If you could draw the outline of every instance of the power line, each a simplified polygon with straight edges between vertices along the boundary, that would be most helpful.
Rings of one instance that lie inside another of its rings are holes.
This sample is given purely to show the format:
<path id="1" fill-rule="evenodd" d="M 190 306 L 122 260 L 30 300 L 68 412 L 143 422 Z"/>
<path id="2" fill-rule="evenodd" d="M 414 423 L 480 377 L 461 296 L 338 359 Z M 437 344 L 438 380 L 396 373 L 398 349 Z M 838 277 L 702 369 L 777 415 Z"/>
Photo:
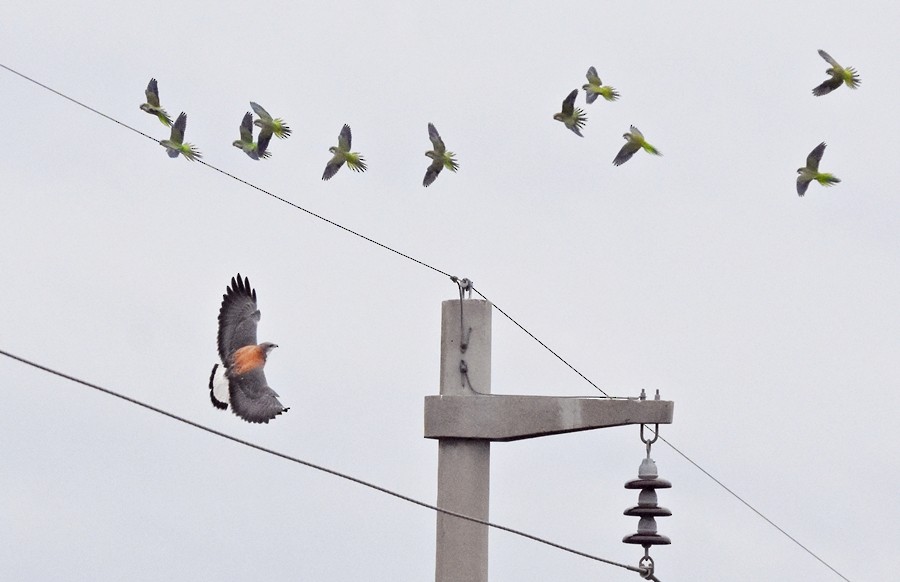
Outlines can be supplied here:
<path id="1" fill-rule="evenodd" d="M 455 277 L 444 271 L 320 215 L 298 205 L 202 160 L 196 160 L 201 164 L 307 214 L 420 265 L 456 281 Z M 662 440 L 686 460 L 706 475 L 726 491 L 806 552 L 823 564 L 844 580 L 848 579 L 754 507 L 738 495 L 680 450 L 663 438 Z M 157 143 L 156 139 L 126 124 L 1 63 L 0 67 L 61 97 Z M 608 397 L 607 393 L 557 353 L 479 291 L 473 287 L 476 293 L 487 301 L 504 316 L 593 387 Z"/>
<path id="2" fill-rule="evenodd" d="M 0 349 L 0 354 L 29 366 L 65 379 L 91 388 L 183 423 L 214 435 L 277 457 L 347 480 L 430 510 L 503 531 L 541 543 L 587 559 L 623 568 L 643 575 L 649 573 L 647 569 L 620 563 L 595 556 L 545 539 L 525 532 L 442 508 L 413 498 L 364 480 L 242 439 L 217 430 L 112 390 L 78 378 Z"/>
<path id="3" fill-rule="evenodd" d="M 850 582 L 847 578 L 815 553 L 767 517 L 748 502 L 703 468 L 697 463 L 683 452 L 660 435 L 659 439 L 708 477 L 748 508 L 785 536 L 834 573 L 845 581 Z"/>
<path id="4" fill-rule="evenodd" d="M 610 397 L 610 395 L 582 373 L 550 347 L 523 326 L 511 316 L 484 295 L 483 293 L 473 286 L 473 291 L 487 301 L 504 316 L 559 360 L 605 396 Z"/>

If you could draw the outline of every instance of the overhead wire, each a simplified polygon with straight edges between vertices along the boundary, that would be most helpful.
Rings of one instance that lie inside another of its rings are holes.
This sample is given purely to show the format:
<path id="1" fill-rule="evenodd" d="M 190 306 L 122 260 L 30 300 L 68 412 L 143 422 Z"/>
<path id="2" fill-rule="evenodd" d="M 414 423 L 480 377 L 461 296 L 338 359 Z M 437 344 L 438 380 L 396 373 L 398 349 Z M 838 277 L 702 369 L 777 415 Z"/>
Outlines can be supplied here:
<path id="1" fill-rule="evenodd" d="M 658 438 L 691 464 L 740 502 L 781 533 L 843 580 L 850 582 L 847 578 L 827 562 L 774 522 L 718 479 L 707 471 L 691 458 L 659 434 Z"/>
<path id="2" fill-rule="evenodd" d="M 629 570 L 643 575 L 647 573 L 648 569 L 617 562 L 603 558 L 512 528 L 436 506 L 336 470 L 280 452 L 212 428 L 115 391 L 84 380 L 25 358 L 0 349 L 1 355 L 45 372 L 88 387 L 209 433 L 245 446 L 355 483 L 427 509 L 495 529 L 507 532 L 584 558 Z"/>
<path id="3" fill-rule="evenodd" d="M 307 214 L 431 270 L 452 279 L 456 278 L 447 272 L 342 225 L 262 188 L 200 159 L 199 163 L 256 190 Z M 848 579 L 753 506 L 742 498 L 685 454 L 665 439 L 661 438 L 666 444 L 735 498 L 750 509 L 803 550 L 827 567 L 844 580 Z M 0 67 L 34 84 L 140 135 L 157 142 L 155 138 L 144 133 L 137 129 L 32 78 L 0 62 Z M 610 397 L 608 393 L 601 388 L 501 308 L 473 286 L 472 289 L 480 296 L 491 303 L 494 308 L 589 384 L 606 396 Z"/>
<path id="4" fill-rule="evenodd" d="M 533 334 L 494 302 L 487 297 L 473 285 L 472 290 L 491 304 L 499 312 L 521 330 L 529 336 L 565 365 L 596 389 L 602 393 L 605 397 L 611 397 L 610 395 L 571 364 L 554 350 Z"/>

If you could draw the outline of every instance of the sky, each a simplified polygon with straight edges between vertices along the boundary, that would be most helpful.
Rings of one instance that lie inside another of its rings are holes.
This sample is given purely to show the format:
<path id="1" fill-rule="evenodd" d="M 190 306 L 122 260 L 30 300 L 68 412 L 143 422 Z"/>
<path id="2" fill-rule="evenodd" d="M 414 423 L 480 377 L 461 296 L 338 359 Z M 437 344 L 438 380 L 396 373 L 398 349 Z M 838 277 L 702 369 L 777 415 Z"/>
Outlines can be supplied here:
<path id="1" fill-rule="evenodd" d="M 675 402 L 674 421 L 661 435 L 851 580 L 888 579 L 896 567 L 900 430 L 894 416 L 900 409 L 900 203 L 896 154 L 900 7 L 894 2 L 487 3 L 483 2 L 197 3 L 33 2 L 0 5 L 0 62 L 159 140 L 169 131 L 139 108 L 149 78 L 158 78 L 162 104 L 172 116 L 188 113 L 187 138 L 210 164 L 446 272 L 472 279 L 479 290 L 611 395 L 634 396 L 645 388 Z M 448 278 L 329 225 L 200 164 L 168 158 L 160 145 L 0 68 L 0 94 L 7 144 L 0 162 L 0 348 L 227 433 L 430 502 L 436 499 L 437 443 L 423 437 L 423 397 L 438 393 L 441 302 L 458 296 Z M 434 577 L 435 513 L 223 439 L 7 358 L 1 358 L 0 580 L 428 580 Z M 492 445 L 491 520 L 607 559 L 637 565 L 642 549 L 620 543 L 638 524 L 621 513 L 636 502 L 636 492 L 623 489 L 645 454 L 636 425 Z M 674 514 L 657 524 L 673 545 L 652 549 L 660 581 L 840 579 L 664 444 L 652 449 L 661 476 L 674 484 L 658 500 Z M 262 314 L 258 339 L 279 344 L 266 365 L 267 380 L 291 410 L 267 425 L 251 425 L 210 405 L 206 382 L 216 358 L 216 318 L 224 289 L 238 272 L 251 278 Z M 599 395 L 594 389 L 494 310 L 492 388 L 495 394 Z M 490 535 L 490 580 L 639 580 L 637 575 L 494 530 Z M 231 145 L 251 99 L 288 122 L 294 135 L 271 143 L 272 159 L 256 163 Z M 551 118 L 591 65 L 622 94 L 617 103 L 576 101 L 589 117 L 581 139 Z M 345 122 L 370 169 L 319 179 Z M 862 87 L 813 98 L 811 89 L 827 78 L 817 48 L 859 71 Z M 796 196 L 796 170 L 822 140 L 829 144 L 820 164 L 842 183 Z M 461 164 L 423 189 L 429 121 Z M 639 153 L 620 168 L 611 163 L 633 123 L 663 155 Z"/>

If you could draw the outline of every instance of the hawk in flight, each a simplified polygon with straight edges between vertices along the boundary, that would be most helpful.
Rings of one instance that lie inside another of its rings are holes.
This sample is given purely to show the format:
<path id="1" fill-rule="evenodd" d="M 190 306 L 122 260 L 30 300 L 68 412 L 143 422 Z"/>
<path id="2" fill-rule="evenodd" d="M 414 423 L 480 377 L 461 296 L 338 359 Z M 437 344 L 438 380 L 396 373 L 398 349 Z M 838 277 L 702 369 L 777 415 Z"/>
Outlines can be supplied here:
<path id="1" fill-rule="evenodd" d="M 270 342 L 257 343 L 257 325 L 260 319 L 260 312 L 257 307 L 256 291 L 250 287 L 249 278 L 238 275 L 232 280 L 223 297 L 218 318 L 218 351 L 222 364 L 215 364 L 210 375 L 209 387 L 212 404 L 219 409 L 227 409 L 229 404 L 236 415 L 251 423 L 266 423 L 287 410 L 278 399 L 278 394 L 268 386 L 263 370 L 269 352 L 278 345 Z"/>

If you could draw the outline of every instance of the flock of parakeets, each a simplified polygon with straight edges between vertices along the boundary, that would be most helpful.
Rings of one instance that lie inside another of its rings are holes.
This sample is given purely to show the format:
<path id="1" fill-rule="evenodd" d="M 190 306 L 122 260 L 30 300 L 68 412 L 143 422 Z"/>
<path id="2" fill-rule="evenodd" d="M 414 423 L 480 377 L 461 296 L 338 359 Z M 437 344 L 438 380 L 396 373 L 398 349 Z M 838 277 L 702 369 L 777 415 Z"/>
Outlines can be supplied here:
<path id="1" fill-rule="evenodd" d="M 812 90 L 813 95 L 818 96 L 826 95 L 844 84 L 854 90 L 861 84 L 857 71 L 851 67 L 844 68 L 823 50 L 818 50 L 818 54 L 831 65 L 825 72 L 830 77 Z M 807 158 L 806 166 L 797 170 L 798 176 L 796 185 L 799 196 L 803 197 L 810 183 L 813 179 L 824 186 L 830 186 L 841 181 L 832 174 L 819 172 L 818 167 L 826 146 L 824 142 L 814 148 Z M 567 128 L 580 137 L 584 137 L 581 131 L 588 119 L 582 109 L 575 107 L 578 89 L 573 89 L 562 102 L 562 110 L 554 115 L 553 119 L 562 122 Z M 630 130 L 622 135 L 626 142 L 611 163 L 618 166 L 628 161 L 636 153 L 642 149 L 651 154 L 662 155 L 657 149 L 646 141 L 642 133 L 632 124 Z M 615 88 L 603 84 L 595 68 L 591 65 L 586 74 L 588 82 L 582 86 L 587 104 L 593 103 L 599 95 L 608 101 L 615 101 L 621 96 Z"/>
<path id="2" fill-rule="evenodd" d="M 254 122 L 252 112 L 245 113 L 240 126 L 240 138 L 232 144 L 256 161 L 270 157 L 269 144 L 273 135 L 283 139 L 291 136 L 291 130 L 281 118 L 274 118 L 259 104 L 250 101 L 251 107 L 258 117 Z M 171 138 L 159 141 L 172 159 L 182 155 L 191 162 L 202 156 L 195 146 L 184 141 L 187 118 L 183 111 L 174 123 L 160 104 L 156 78 L 150 80 L 145 92 L 146 101 L 139 109 L 155 116 L 166 126 L 171 126 Z M 338 137 L 338 145 L 328 148 L 333 157 L 327 162 L 322 178 L 329 181 L 345 163 L 353 171 L 363 172 L 368 168 L 361 153 L 350 151 L 352 136 L 350 127 L 345 123 Z M 428 167 L 423 182 L 424 187 L 430 186 L 445 167 L 455 173 L 459 167 L 454 153 L 447 150 L 435 126 L 429 122 L 428 132 L 433 148 L 424 154 L 433 161 Z M 812 90 L 814 96 L 826 95 L 845 84 L 851 89 L 856 89 L 861 83 L 855 68 L 842 66 L 823 50 L 818 50 L 819 55 L 831 66 L 825 71 L 830 77 Z M 814 148 L 807 158 L 805 166 L 798 169 L 797 192 L 802 198 L 812 180 L 828 187 L 841 181 L 832 174 L 817 171 L 826 146 L 824 142 Z M 580 137 L 584 137 L 581 131 L 588 119 L 582 109 L 574 106 L 579 90 L 574 88 L 562 102 L 562 110 L 552 117 Z M 623 137 L 626 141 L 613 160 L 614 166 L 622 165 L 641 149 L 653 155 L 662 156 L 661 152 L 648 142 L 638 128 L 632 125 Z M 582 86 L 587 104 L 593 104 L 599 96 L 610 102 L 619 100 L 620 94 L 614 87 L 603 84 L 595 68 L 591 66 L 586 73 L 587 83 Z M 257 142 L 253 140 L 254 125 L 260 128 Z"/>
<path id="3" fill-rule="evenodd" d="M 254 121 L 252 113 L 246 111 L 239 127 L 240 137 L 231 144 L 240 149 L 255 161 L 268 158 L 272 155 L 268 148 L 273 135 L 281 139 L 287 139 L 293 132 L 282 118 L 274 118 L 258 103 L 250 102 L 251 107 L 258 118 Z M 167 149 L 168 156 L 176 159 L 180 154 L 190 161 L 199 160 L 202 156 L 194 145 L 184 141 L 187 119 L 183 111 L 173 123 L 171 118 L 161 106 L 157 80 L 152 77 L 145 91 L 146 102 L 141 105 L 140 109 L 157 117 L 164 126 L 171 127 L 170 138 L 158 142 Z M 351 151 L 352 134 L 349 125 L 344 124 L 338 136 L 338 145 L 328 148 L 333 157 L 326 164 L 322 179 L 330 180 L 345 163 L 352 171 L 363 172 L 367 169 L 365 160 L 360 153 Z M 428 133 L 433 148 L 424 154 L 432 160 L 426 171 L 422 184 L 427 187 L 433 183 L 444 167 L 456 173 L 459 166 L 454 153 L 447 150 L 435 126 L 429 122 Z M 254 125 L 261 128 L 256 142 L 253 137 Z"/>
<path id="4" fill-rule="evenodd" d="M 574 107 L 578 93 L 578 89 L 573 89 L 563 101 L 562 106 L 562 111 L 554 115 L 553 119 L 561 122 L 570 130 L 580 137 L 584 137 L 581 130 L 587 122 L 587 118 L 582 109 Z M 626 141 L 614 159 L 613 164 L 618 166 L 628 161 L 636 153 L 642 149 L 653 155 L 662 155 L 657 149 L 646 141 L 642 133 L 632 124 L 629 131 L 622 135 Z M 591 104 L 600 96 L 609 101 L 616 101 L 621 96 L 615 88 L 603 84 L 595 68 L 591 66 L 588 70 L 586 76 L 588 82 L 581 87 L 585 92 L 586 103 Z"/>

